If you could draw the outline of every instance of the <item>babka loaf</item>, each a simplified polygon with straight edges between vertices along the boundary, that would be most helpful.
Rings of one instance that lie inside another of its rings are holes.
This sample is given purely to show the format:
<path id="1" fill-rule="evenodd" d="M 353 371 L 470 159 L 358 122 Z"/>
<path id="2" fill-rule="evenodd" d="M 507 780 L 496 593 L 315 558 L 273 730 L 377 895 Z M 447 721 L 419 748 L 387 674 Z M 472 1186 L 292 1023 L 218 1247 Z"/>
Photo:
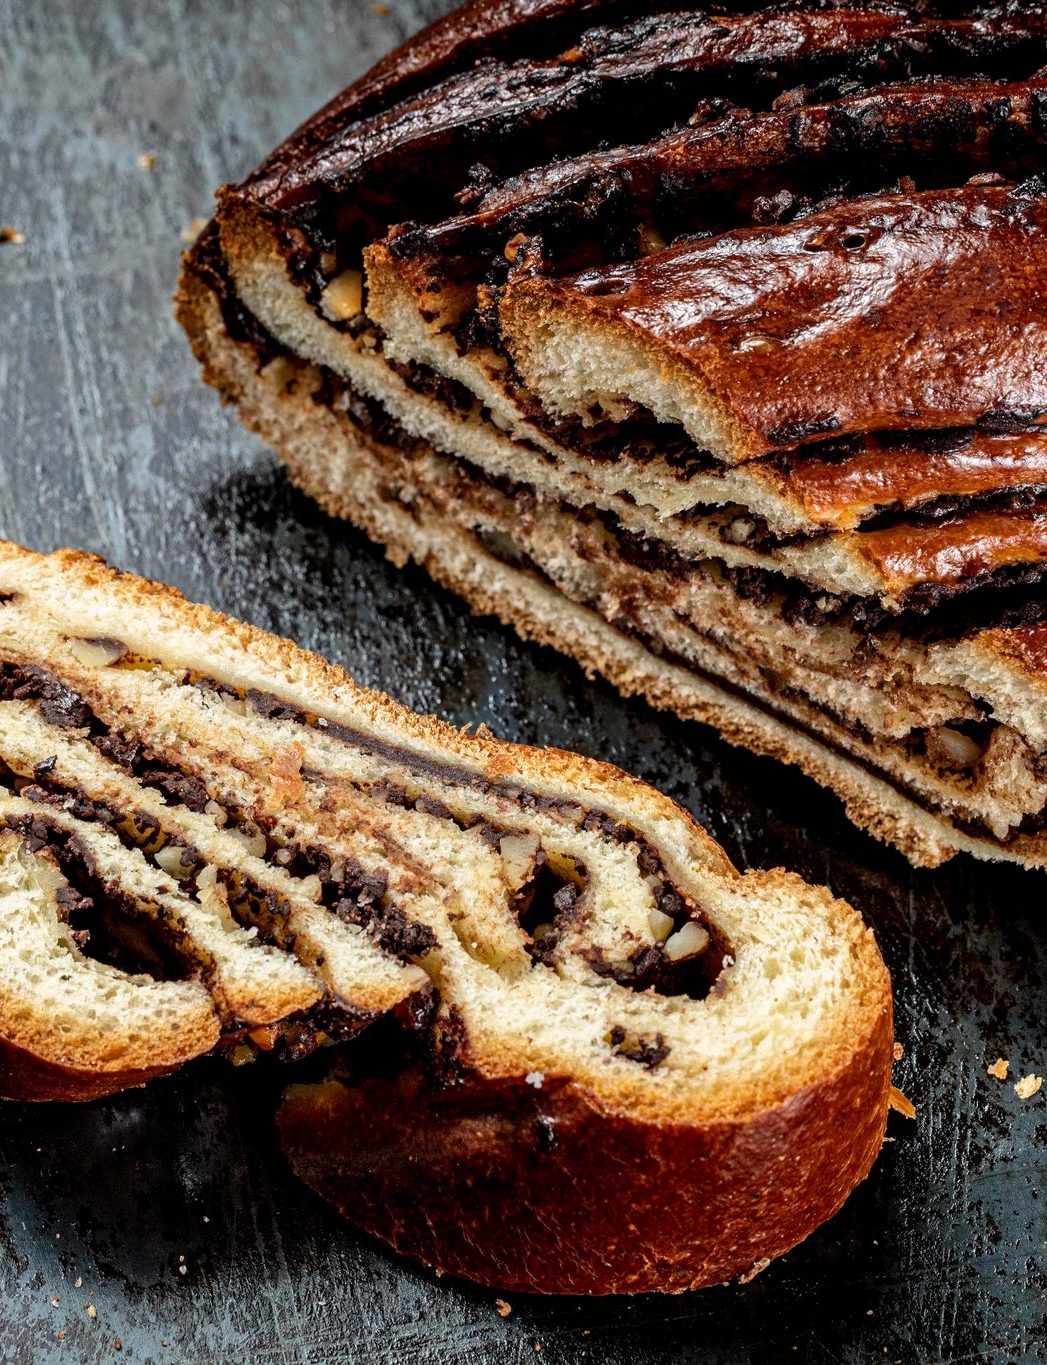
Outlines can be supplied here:
<path id="1" fill-rule="evenodd" d="M 301 1173 L 371 1230 L 416 1257 L 491 1283 L 564 1291 L 675 1289 L 725 1279 L 789 1248 L 835 1211 L 872 1164 L 884 1133 L 892 1056 L 891 987 L 872 936 L 852 909 L 784 872 L 737 874 L 719 847 L 673 802 L 612 768 L 554 750 L 533 750 L 458 731 L 359 688 L 336 666 L 73 551 L 41 557 L 0 541 L 0 1095 L 23 1099 L 84 1099 L 142 1082 L 207 1051 L 304 1053 L 347 1038 L 345 1076 L 293 1091 L 282 1120 L 288 1147 Z M 523 1240 L 509 1253 L 504 1219 Z"/>
<path id="2" fill-rule="evenodd" d="M 279 452 L 295 481 L 331 512 L 359 523 L 399 561 L 412 556 L 467 599 L 653 702 L 715 724 L 728 739 L 796 763 L 842 796 L 853 819 L 925 865 L 964 851 L 1039 867 L 1047 864 L 1047 366 L 1046 11 L 1040 4 L 732 3 L 707 10 L 626 0 L 503 0 L 468 5 L 399 50 L 305 125 L 241 184 L 223 189 L 216 219 L 187 258 L 177 307 L 208 379 Z"/>

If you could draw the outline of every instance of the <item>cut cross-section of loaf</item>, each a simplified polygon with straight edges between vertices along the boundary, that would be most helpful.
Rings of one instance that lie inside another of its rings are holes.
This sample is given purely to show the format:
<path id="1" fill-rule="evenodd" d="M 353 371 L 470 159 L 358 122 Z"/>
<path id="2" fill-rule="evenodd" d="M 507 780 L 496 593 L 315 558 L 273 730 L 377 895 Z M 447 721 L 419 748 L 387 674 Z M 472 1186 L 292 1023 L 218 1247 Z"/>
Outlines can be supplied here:
<path id="1" fill-rule="evenodd" d="M 1040 6 L 918 3 L 732 3 L 712 12 L 622 0 L 477 0 L 407 44 L 293 135 L 242 183 L 222 190 L 216 219 L 187 258 L 177 306 L 208 379 L 277 450 L 301 488 L 467 598 L 655 703 L 713 723 L 731 740 L 795 763 L 842 795 L 854 820 L 928 865 L 960 852 L 1047 866 L 1047 320 L 1043 285 L 1047 270 L 1047 20 Z"/>
<path id="2" fill-rule="evenodd" d="M 216 1048 L 299 1055 L 341 1041 L 351 1077 L 296 1091 L 282 1122 L 297 1167 L 361 1223 L 409 1253 L 478 1279 L 548 1290 L 673 1289 L 724 1279 L 792 1246 L 835 1209 L 871 1166 L 884 1132 L 892 1052 L 890 984 L 871 934 L 850 908 L 784 872 L 737 874 L 719 847 L 676 804 L 616 770 L 563 752 L 514 746 L 412 714 L 314 655 L 73 551 L 43 557 L 0 542 L 0 1093 L 12 1098 L 89 1098 L 146 1080 Z M 517 1227 L 549 1230 L 544 1246 L 505 1265 L 499 1219 L 518 1216 Z M 607 1178 L 613 1175 L 621 1228 L 607 1240 Z"/>

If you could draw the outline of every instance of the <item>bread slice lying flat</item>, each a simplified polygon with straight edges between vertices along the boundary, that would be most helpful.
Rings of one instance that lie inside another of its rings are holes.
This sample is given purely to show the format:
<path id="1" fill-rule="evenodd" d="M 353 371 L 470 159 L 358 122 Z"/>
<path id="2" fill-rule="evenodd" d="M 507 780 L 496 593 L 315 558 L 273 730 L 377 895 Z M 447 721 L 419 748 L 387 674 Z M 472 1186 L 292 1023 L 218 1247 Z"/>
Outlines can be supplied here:
<path id="1" fill-rule="evenodd" d="M 729 739 L 800 766 L 840 794 L 855 821 L 928 866 L 959 852 L 1047 867 L 1047 328 L 1044 323 L 1047 19 L 1040 6 L 923 3 L 728 5 L 722 14 L 610 0 L 476 1 L 410 42 L 288 139 L 243 183 L 222 189 L 215 220 L 187 258 L 177 308 L 209 381 L 274 445 L 296 482 L 332 512 L 361 524 L 399 560 L 414 558 L 468 600 L 663 706 L 714 724 Z"/>
<path id="2" fill-rule="evenodd" d="M 615 769 L 555 750 L 534 750 L 455 730 L 355 686 L 343 671 L 283 641 L 184 601 L 177 593 L 68 550 L 44 557 L 0 542 L 0 1093 L 19 1099 L 89 1098 L 140 1082 L 217 1048 L 277 1051 L 290 1058 L 344 1039 L 343 1078 L 293 1090 L 280 1121 L 295 1168 L 364 1227 L 425 1262 L 501 1286 L 591 1292 L 681 1288 L 725 1279 L 789 1248 L 832 1213 L 871 1166 L 884 1132 L 892 1049 L 890 984 L 872 936 L 849 907 L 784 872 L 737 874 L 719 847 L 674 803 Z"/>

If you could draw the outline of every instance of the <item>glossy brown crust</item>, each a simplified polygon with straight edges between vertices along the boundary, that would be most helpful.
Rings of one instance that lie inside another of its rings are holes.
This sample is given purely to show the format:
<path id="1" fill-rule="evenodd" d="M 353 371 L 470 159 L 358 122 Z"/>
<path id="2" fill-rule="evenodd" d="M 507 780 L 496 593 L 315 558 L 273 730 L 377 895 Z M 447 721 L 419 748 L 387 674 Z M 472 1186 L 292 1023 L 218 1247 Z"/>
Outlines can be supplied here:
<path id="1" fill-rule="evenodd" d="M 530 311 L 568 307 L 638 339 L 674 371 L 681 384 L 694 383 L 708 393 L 728 430 L 732 463 L 839 433 L 973 425 L 988 420 L 1035 421 L 1047 413 L 1047 309 L 1041 284 L 1047 267 L 1047 203 L 1039 190 L 1024 194 L 993 185 L 879 196 L 834 207 L 782 227 L 743 229 L 666 250 L 631 264 L 595 269 L 567 279 L 522 281 L 506 290 L 517 328 Z"/>
<path id="2" fill-rule="evenodd" d="M 774 485 L 779 492 L 796 501 L 812 522 L 851 529 L 866 517 L 884 508 L 910 511 L 941 500 L 969 498 L 1014 489 L 1047 489 L 1047 433 L 1035 431 L 993 436 L 973 429 L 947 439 L 921 438 L 919 432 L 889 441 L 870 435 L 855 452 L 841 455 L 804 453 L 771 458 L 762 469 L 753 465 L 753 472 Z"/>
<path id="3" fill-rule="evenodd" d="M 950 585 L 987 575 L 1006 566 L 1025 564 L 1035 565 L 1047 560 L 1047 507 L 1037 506 L 1030 510 L 976 511 L 951 518 L 941 524 L 914 527 L 904 522 L 881 530 L 868 530 L 851 540 L 860 555 L 879 570 L 886 592 L 901 593 L 918 584 Z"/>
<path id="4" fill-rule="evenodd" d="M 511 37 L 518 37 L 521 31 L 574 18 L 599 7 L 602 0 L 472 0 L 412 36 L 312 116 L 283 143 L 243 182 L 251 187 L 251 196 L 261 200 L 295 188 L 303 160 L 329 142 L 347 123 L 386 108 L 421 79 L 432 81 L 490 53 Z"/>
<path id="5" fill-rule="evenodd" d="M 1047 30 L 1043 15 L 1010 14 L 977 19 L 931 18 L 870 8 L 744 13 L 648 12 L 650 7 L 608 4 L 470 6 L 414 45 L 410 44 L 294 134 L 237 193 L 289 222 L 312 220 L 314 208 L 333 196 L 343 201 L 334 207 L 341 228 L 357 218 L 386 226 L 409 217 L 431 219 L 453 211 L 454 197 L 480 153 L 486 170 L 507 175 L 547 158 L 596 147 L 602 140 L 657 135 L 663 118 L 685 123 L 696 103 L 718 95 L 744 104 L 786 84 L 848 74 L 872 85 L 919 74 L 998 67 L 1006 54 L 1034 70 Z M 632 97 L 642 86 L 644 102 Z"/>
<path id="6" fill-rule="evenodd" d="M 128 1068 L 123 1070 L 91 1071 L 71 1066 L 63 1066 L 40 1057 L 0 1037 L 0 1099 L 24 1102 L 88 1101 L 141 1085 L 169 1073 L 173 1068 Z"/>
<path id="7" fill-rule="evenodd" d="M 443 1093 L 429 1091 L 410 1073 L 397 1082 L 329 1083 L 291 1088 L 279 1115 L 282 1143 L 297 1174 L 361 1228 L 427 1265 L 504 1291 L 586 1295 L 681 1291 L 727 1281 L 790 1249 L 835 1213 L 872 1166 L 883 1140 L 893 1034 L 890 1009 L 885 1007 L 840 1072 L 749 1121 L 683 1125 L 645 1122 L 595 1107 L 578 1086 L 546 1078 L 540 1091 L 524 1082 L 480 1083 Z"/>
<path id="8" fill-rule="evenodd" d="M 881 187 L 891 174 L 906 174 L 919 167 L 921 185 L 955 182 L 987 167 L 1022 179 L 1042 166 L 1044 133 L 1042 102 L 1047 90 L 1047 75 L 1014 82 L 958 79 L 884 87 L 819 104 L 802 102 L 804 91 L 783 97 L 783 107 L 756 113 L 735 107 L 703 126 L 682 128 L 645 144 L 589 153 L 536 168 L 496 186 L 481 197 L 472 212 L 429 227 L 407 226 L 393 229 L 388 245 L 398 259 L 430 255 L 432 270 L 450 275 L 487 270 L 513 233 L 539 234 L 542 263 L 559 271 L 650 251 L 642 235 L 653 227 L 666 239 L 729 227 L 748 220 L 771 222 L 778 215 L 791 218 L 810 197 L 820 198 L 827 178 L 852 192 Z"/>

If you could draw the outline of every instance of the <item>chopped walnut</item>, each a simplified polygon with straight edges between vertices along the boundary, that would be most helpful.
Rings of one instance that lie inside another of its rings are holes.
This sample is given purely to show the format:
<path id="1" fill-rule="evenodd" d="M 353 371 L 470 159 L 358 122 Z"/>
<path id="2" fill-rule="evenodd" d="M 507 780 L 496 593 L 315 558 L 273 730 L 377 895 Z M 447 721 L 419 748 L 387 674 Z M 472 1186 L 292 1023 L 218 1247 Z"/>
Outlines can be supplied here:
<path id="1" fill-rule="evenodd" d="M 271 795 L 273 803 L 278 806 L 295 803 L 301 799 L 304 789 L 301 777 L 301 769 L 305 754 L 303 746 L 298 741 L 292 741 L 275 752 L 271 768 Z"/>

